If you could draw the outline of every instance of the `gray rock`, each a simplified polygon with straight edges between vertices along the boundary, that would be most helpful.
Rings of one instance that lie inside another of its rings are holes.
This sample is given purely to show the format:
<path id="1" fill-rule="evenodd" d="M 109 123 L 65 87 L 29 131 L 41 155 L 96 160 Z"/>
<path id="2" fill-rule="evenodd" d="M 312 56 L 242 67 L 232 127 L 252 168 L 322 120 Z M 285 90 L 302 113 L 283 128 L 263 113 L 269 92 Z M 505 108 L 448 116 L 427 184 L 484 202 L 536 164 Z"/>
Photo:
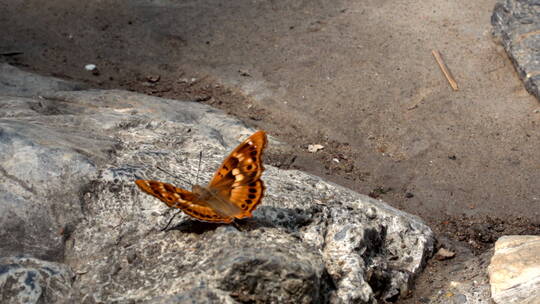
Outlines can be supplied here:
<path id="1" fill-rule="evenodd" d="M 28 257 L 6 257 L 0 259 L 0 303 L 70 303 L 71 287 L 74 275 L 66 265 L 60 263 L 50 262 Z"/>
<path id="2" fill-rule="evenodd" d="M 503 236 L 495 243 L 495 252 L 488 267 L 491 290 L 493 300 L 498 304 L 536 304 L 540 303 L 540 236 Z"/>
<path id="3" fill-rule="evenodd" d="M 85 185 L 96 175 L 96 167 L 91 158 L 98 156 L 96 141 L 77 130 L 69 131 L 63 123 L 68 124 L 70 117 L 44 116 L 36 112 L 30 114 L 30 104 L 36 103 L 25 98 L 9 97 L 0 97 L 0 104 L 10 103 L 14 108 L 0 108 L 0 117 L 6 117 L 6 113 L 18 113 L 18 117 L 0 118 L 0 202 L 0 244 L 0 256 L 27 254 L 48 260 L 59 261 L 63 259 L 63 231 L 68 232 L 76 221 L 82 216 L 80 202 L 80 193 Z M 15 104 L 20 104 L 19 108 L 15 110 Z"/>
<path id="4" fill-rule="evenodd" d="M 85 85 L 79 83 L 63 80 L 58 78 L 42 76 L 32 73 L 26 72 L 7 64 L 0 64 L 0 91 L 2 95 L 10 96 L 18 96 L 22 97 L 27 96 L 35 96 L 49 92 L 64 90 L 79 90 L 85 88 Z"/>
<path id="5" fill-rule="evenodd" d="M 540 54 L 537 49 L 540 49 L 540 36 L 537 31 L 540 27 L 540 10 L 538 10 L 538 1 L 526 0 L 498 0 L 494 9 L 491 20 L 494 29 L 494 33 L 501 41 L 505 49 L 513 63 L 528 92 L 540 98 L 539 86 L 540 82 Z"/>
<path id="6" fill-rule="evenodd" d="M 433 253 L 434 235 L 417 217 L 398 211 L 384 203 L 299 171 L 287 171 L 268 166 L 263 176 L 267 189 L 262 205 L 255 211 L 253 218 L 239 221 L 234 225 L 219 225 L 199 222 L 181 214 L 167 233 L 159 231 L 174 212 L 158 200 L 139 191 L 133 182 L 137 178 L 149 178 L 167 181 L 189 190 L 197 175 L 199 151 L 204 151 L 199 180 L 207 182 L 225 155 L 253 131 L 222 112 L 197 103 L 163 99 L 122 91 L 50 91 L 41 98 L 0 97 L 0 117 L 1 137 L 7 139 L 0 142 L 0 164 L 3 189 L 0 204 L 7 215 L 0 218 L 0 240 L 9 242 L 12 232 L 30 226 L 2 251 L 6 253 L 25 253 L 66 263 L 77 275 L 69 295 L 74 302 L 221 303 L 253 302 L 264 303 L 375 303 L 377 299 L 394 300 L 407 291 L 426 260 Z M 177 181 L 157 167 L 179 176 Z"/>

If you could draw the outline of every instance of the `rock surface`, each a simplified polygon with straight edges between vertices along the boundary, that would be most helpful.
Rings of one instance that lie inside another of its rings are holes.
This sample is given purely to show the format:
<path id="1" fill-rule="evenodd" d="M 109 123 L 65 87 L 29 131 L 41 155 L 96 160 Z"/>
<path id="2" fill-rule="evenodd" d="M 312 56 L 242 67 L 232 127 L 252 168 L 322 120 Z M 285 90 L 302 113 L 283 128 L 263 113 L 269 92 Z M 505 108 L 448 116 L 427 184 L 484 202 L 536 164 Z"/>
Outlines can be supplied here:
<path id="1" fill-rule="evenodd" d="M 0 94 L 8 96 L 18 96 L 20 97 L 35 96 L 49 92 L 68 90 L 79 90 L 85 88 L 85 85 L 56 78 L 43 76 L 23 71 L 17 68 L 7 64 L 0 64 Z"/>
<path id="2" fill-rule="evenodd" d="M 22 71 L 8 65 L 0 65 L 0 135 L 0 244 L 0 256 L 18 255 L 22 253 L 52 261 L 62 261 L 64 248 L 62 231 L 82 217 L 79 201 L 83 185 L 88 183 L 97 173 L 95 165 L 98 159 L 106 159 L 106 150 L 112 148 L 113 142 L 105 137 L 101 139 L 92 138 L 84 128 L 72 126 L 73 117 L 67 108 L 60 105 L 52 107 L 50 101 L 40 98 L 20 97 L 36 95 L 61 89 L 76 90 L 79 85 L 52 78 L 43 77 Z"/>
<path id="3" fill-rule="evenodd" d="M 138 177 L 167 181 L 188 189 L 197 176 L 198 153 L 204 151 L 199 180 L 207 181 L 227 153 L 242 139 L 254 131 L 221 112 L 197 103 L 163 99 L 122 91 L 74 91 L 75 85 L 65 92 L 40 88 L 41 98 L 19 97 L 12 88 L 7 94 L 0 92 L 0 162 L 1 194 L 0 241 L 4 242 L 2 256 L 25 254 L 46 260 L 63 262 L 76 276 L 73 283 L 50 287 L 76 302 L 116 302 L 145 301 L 151 303 L 233 303 L 242 302 L 277 303 L 375 303 L 377 299 L 394 300 L 408 291 L 413 280 L 433 251 L 434 238 L 432 231 L 416 217 L 399 211 L 384 203 L 299 171 L 287 171 L 268 166 L 263 176 L 267 189 L 263 203 L 254 213 L 254 218 L 240 221 L 235 225 L 220 225 L 198 222 L 183 215 L 177 218 L 169 232 L 160 231 L 173 212 L 156 199 L 139 191 L 133 182 Z M 159 167 L 178 176 L 178 181 L 161 171 Z M 29 89 L 21 89 L 29 97 Z"/>
<path id="4" fill-rule="evenodd" d="M 0 258 L 0 303 L 67 303 L 71 297 L 71 287 L 74 275 L 68 266 L 60 263 L 50 262 L 28 257 L 17 257 L 12 257 Z"/>
<path id="5" fill-rule="evenodd" d="M 538 29 L 540 28 L 540 10 L 538 10 L 538 1 L 524 0 L 497 0 L 491 20 L 494 30 L 494 34 L 501 39 L 503 45 L 514 65 L 528 92 L 540 99 L 539 83 L 540 85 L 540 54 L 538 50 L 540 47 L 540 37 Z"/>
<path id="6" fill-rule="evenodd" d="M 504 236 L 497 241 L 495 247 L 495 251 L 488 269 L 491 287 L 492 299 L 499 304 L 510 304 L 514 303 L 527 304 L 536 304 L 540 303 L 540 236 Z"/>

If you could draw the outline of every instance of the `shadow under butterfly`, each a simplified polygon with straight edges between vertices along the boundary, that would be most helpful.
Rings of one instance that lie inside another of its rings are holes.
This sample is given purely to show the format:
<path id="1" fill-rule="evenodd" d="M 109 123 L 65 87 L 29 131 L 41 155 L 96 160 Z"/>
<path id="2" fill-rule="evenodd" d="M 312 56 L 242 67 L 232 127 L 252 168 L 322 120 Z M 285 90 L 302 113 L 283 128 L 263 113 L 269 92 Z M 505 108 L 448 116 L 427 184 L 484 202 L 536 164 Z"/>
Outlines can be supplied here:
<path id="1" fill-rule="evenodd" d="M 238 219 L 232 222 L 236 229 L 240 231 L 251 231 L 263 228 L 278 228 L 291 233 L 299 230 L 303 227 L 307 226 L 319 218 L 324 216 L 322 209 L 315 206 L 307 209 L 274 207 L 272 206 L 262 206 L 258 208 L 257 215 L 251 218 Z M 229 225 L 222 223 L 214 223 L 201 221 L 193 219 L 188 219 L 169 228 L 168 230 L 177 230 L 182 232 L 199 234 L 216 229 L 219 225 Z"/>

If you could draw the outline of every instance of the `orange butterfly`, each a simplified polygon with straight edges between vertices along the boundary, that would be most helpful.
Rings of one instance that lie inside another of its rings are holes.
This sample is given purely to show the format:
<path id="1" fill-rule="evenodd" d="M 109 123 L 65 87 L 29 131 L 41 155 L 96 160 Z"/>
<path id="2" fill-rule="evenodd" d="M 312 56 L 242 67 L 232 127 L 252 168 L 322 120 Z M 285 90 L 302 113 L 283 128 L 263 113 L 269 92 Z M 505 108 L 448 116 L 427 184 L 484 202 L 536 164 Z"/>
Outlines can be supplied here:
<path id="1" fill-rule="evenodd" d="M 231 223 L 235 217 L 239 219 L 252 216 L 252 212 L 261 201 L 265 188 L 260 178 L 264 168 L 262 162 L 262 154 L 267 142 L 266 132 L 258 131 L 237 146 L 225 160 L 215 174 L 208 186 L 192 185 L 192 192 L 156 180 L 136 180 L 135 182 L 141 190 L 158 198 L 172 208 L 179 208 L 185 213 L 199 220 L 220 223 Z"/>

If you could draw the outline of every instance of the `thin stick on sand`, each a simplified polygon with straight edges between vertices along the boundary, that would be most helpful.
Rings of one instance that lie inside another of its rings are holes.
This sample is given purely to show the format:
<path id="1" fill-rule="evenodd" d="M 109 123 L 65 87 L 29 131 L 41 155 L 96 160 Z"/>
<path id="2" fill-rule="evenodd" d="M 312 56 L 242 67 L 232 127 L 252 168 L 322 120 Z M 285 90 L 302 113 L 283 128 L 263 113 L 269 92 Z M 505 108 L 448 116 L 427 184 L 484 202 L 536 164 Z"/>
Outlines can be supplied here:
<path id="1" fill-rule="evenodd" d="M 432 50 L 432 53 L 439 66 L 450 85 L 454 91 L 458 91 L 458 87 L 457 83 L 450 72 L 443 60 L 440 53 L 436 50 Z"/>

